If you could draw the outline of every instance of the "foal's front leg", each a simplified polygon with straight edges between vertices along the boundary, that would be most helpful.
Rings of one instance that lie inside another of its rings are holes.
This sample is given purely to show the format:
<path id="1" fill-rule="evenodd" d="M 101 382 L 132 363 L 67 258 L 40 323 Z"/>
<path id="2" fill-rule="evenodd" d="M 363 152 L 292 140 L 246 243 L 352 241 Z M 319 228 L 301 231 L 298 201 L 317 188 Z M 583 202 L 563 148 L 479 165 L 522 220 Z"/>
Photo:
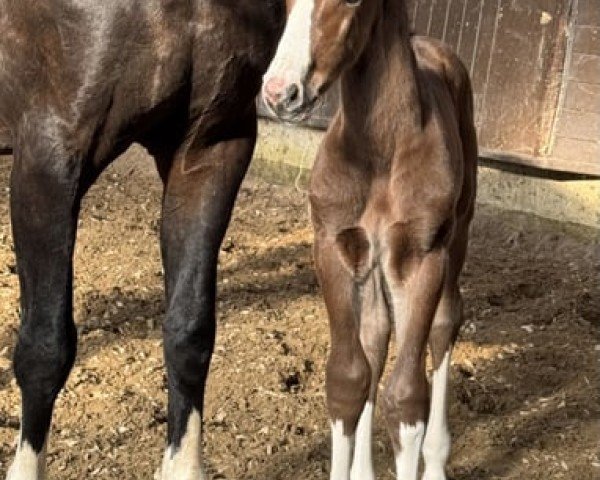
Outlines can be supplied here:
<path id="1" fill-rule="evenodd" d="M 387 266 L 387 276 L 396 326 L 398 357 L 382 399 L 382 406 L 394 448 L 398 480 L 417 480 L 420 455 L 426 428 L 428 409 L 428 386 L 425 369 L 426 346 L 432 322 L 439 300 L 444 275 L 446 254 L 442 248 L 429 252 L 413 252 L 401 251 L 404 241 L 392 242 L 392 254 Z"/>
<path id="2" fill-rule="evenodd" d="M 168 445 L 162 464 L 161 480 L 202 480 L 206 479 L 201 454 L 201 438 L 204 391 L 215 339 L 215 301 L 217 258 L 222 239 L 226 230 L 237 193 L 251 157 L 255 139 L 255 119 L 251 118 L 241 126 L 237 137 L 216 143 L 209 147 L 186 147 L 174 157 L 169 165 L 159 164 L 165 184 L 161 233 L 161 242 L 166 284 L 167 311 L 164 329 L 164 349 L 168 380 Z"/>
<path id="3" fill-rule="evenodd" d="M 357 286 L 349 270 L 341 263 L 339 253 L 335 241 L 317 233 L 315 241 L 315 264 L 325 301 L 329 318 L 331 337 L 330 355 L 328 361 L 326 375 L 326 385 L 327 401 L 331 425 L 332 445 L 331 471 L 330 480 L 348 480 L 350 476 L 356 429 L 370 392 L 371 372 L 368 360 L 361 344 L 359 323 L 360 309 L 355 303 Z M 369 424 L 369 418 L 363 419 Z M 368 410 L 365 415 L 372 415 Z M 363 429 L 370 428 L 366 424 Z"/>
<path id="4" fill-rule="evenodd" d="M 49 142 L 37 131 L 25 140 L 25 135 L 16 149 L 11 179 L 11 216 L 21 293 L 21 323 L 14 358 L 14 371 L 22 396 L 22 409 L 21 426 L 15 459 L 8 473 L 8 480 L 44 480 L 46 466 L 45 451 L 55 399 L 65 382 L 75 359 L 76 349 L 76 331 L 72 314 L 72 261 L 77 219 L 82 192 L 80 186 L 80 164 L 78 160 L 59 154 L 58 141 Z"/>

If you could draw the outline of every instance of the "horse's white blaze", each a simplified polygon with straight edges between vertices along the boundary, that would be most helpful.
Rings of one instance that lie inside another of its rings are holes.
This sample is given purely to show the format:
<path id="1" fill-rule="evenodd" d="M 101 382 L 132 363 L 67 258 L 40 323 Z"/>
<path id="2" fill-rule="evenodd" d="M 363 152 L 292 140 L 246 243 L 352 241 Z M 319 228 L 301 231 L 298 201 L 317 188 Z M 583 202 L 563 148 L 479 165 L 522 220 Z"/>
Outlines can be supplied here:
<path id="1" fill-rule="evenodd" d="M 432 381 L 432 393 L 430 413 L 427 430 L 423 446 L 423 452 L 425 463 L 425 471 L 423 480 L 445 480 L 445 465 L 449 456 L 450 450 L 450 436 L 447 421 L 447 395 L 448 379 L 451 351 L 447 351 L 438 369 L 434 371 Z"/>
<path id="2" fill-rule="evenodd" d="M 401 423 L 399 430 L 400 451 L 396 456 L 396 471 L 398 480 L 417 480 L 419 461 L 421 448 L 425 431 L 425 427 L 424 422 L 419 421 L 414 425 Z"/>
<path id="3" fill-rule="evenodd" d="M 165 452 L 162 467 L 161 480 L 206 480 L 207 478 L 203 468 L 201 449 L 201 417 L 198 411 L 193 409 L 188 420 L 186 432 L 179 447 L 176 451 L 172 445 L 167 448 Z"/>
<path id="4" fill-rule="evenodd" d="M 27 441 L 23 442 L 19 436 L 16 454 L 13 463 L 8 472 L 7 476 L 7 480 L 46 480 L 46 445 L 38 455 Z"/>
<path id="5" fill-rule="evenodd" d="M 264 77 L 265 84 L 269 79 L 276 78 L 283 80 L 287 83 L 301 83 L 308 72 L 311 61 L 311 44 L 310 37 L 312 21 L 312 15 L 314 8 L 314 0 L 297 0 L 290 14 L 275 56 Z"/>
<path id="6" fill-rule="evenodd" d="M 331 423 L 332 441 L 332 454 L 330 480 L 348 480 L 350 472 L 353 441 L 353 437 L 345 435 L 342 420 L 337 420 Z"/>
<path id="7" fill-rule="evenodd" d="M 374 412 L 374 406 L 372 402 L 367 402 L 360 417 L 355 434 L 355 445 L 354 458 L 352 464 L 350 480 L 375 480 L 372 456 L 372 427 Z"/>

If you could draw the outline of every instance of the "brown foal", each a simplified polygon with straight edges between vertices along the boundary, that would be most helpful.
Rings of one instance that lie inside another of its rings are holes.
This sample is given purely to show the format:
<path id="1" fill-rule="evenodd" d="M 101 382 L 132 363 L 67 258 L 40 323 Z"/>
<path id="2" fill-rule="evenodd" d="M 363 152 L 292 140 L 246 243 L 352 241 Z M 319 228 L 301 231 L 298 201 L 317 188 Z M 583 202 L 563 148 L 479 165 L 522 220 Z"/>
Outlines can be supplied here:
<path id="1" fill-rule="evenodd" d="M 458 57 L 439 41 L 410 35 L 405 3 L 400 0 L 288 0 L 288 22 L 275 57 L 265 77 L 263 92 L 266 102 L 279 117 L 290 122 L 304 117 L 317 98 L 340 76 L 342 102 L 322 144 L 311 176 L 310 197 L 315 234 L 315 261 L 330 320 L 331 350 L 327 370 L 327 396 L 332 428 L 332 480 L 371 480 L 375 478 L 371 454 L 371 427 L 378 386 L 387 354 L 391 325 L 395 327 L 398 349 L 396 362 L 382 397 L 382 408 L 393 443 L 398 479 L 413 480 L 418 476 L 420 452 L 424 454 L 426 480 L 442 480 L 451 447 L 447 423 L 447 387 L 451 352 L 463 317 L 458 278 L 464 262 L 475 199 L 477 150 L 470 80 Z M 425 367 L 427 343 L 430 347 L 433 366 L 431 403 Z"/>

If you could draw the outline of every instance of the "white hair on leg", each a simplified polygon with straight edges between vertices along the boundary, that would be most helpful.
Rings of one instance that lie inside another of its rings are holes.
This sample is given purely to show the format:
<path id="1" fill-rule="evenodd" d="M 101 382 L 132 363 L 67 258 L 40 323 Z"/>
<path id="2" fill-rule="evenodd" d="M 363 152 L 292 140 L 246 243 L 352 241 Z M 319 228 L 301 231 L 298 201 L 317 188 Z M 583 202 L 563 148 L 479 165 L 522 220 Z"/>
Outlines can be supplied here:
<path id="1" fill-rule="evenodd" d="M 447 461 L 450 453 L 450 445 L 451 441 L 447 421 L 447 395 L 448 379 L 451 351 L 447 351 L 438 369 L 434 371 L 432 381 L 432 394 L 430 411 L 427 430 L 423 446 L 423 454 L 425 462 L 425 472 L 422 480 L 446 480 L 445 467 Z"/>
<path id="2" fill-rule="evenodd" d="M 350 473 L 352 451 L 354 440 L 353 436 L 348 436 L 344 434 L 344 429 L 342 420 L 336 420 L 335 422 L 331 422 L 332 442 L 332 452 L 331 465 L 330 480 L 347 480 Z"/>
<path id="3" fill-rule="evenodd" d="M 46 442 L 40 453 L 36 453 L 30 444 L 26 441 L 21 441 L 21 435 L 19 435 L 15 457 L 13 462 L 7 474 L 7 480 L 46 480 Z"/>
<path id="4" fill-rule="evenodd" d="M 400 451 L 396 457 L 396 472 L 398 480 L 417 480 L 418 470 L 421 448 L 425 431 L 425 425 L 423 421 L 418 421 L 413 425 L 401 423 L 399 429 Z"/>
<path id="5" fill-rule="evenodd" d="M 162 466 L 161 480 L 208 480 L 204 471 L 201 452 L 201 417 L 198 411 L 194 409 L 190 414 L 187 425 L 186 432 L 181 441 L 179 448 L 175 449 L 172 444 L 166 449 Z"/>
<path id="6" fill-rule="evenodd" d="M 374 402 L 368 401 L 365 406 L 359 420 L 355 435 L 355 448 L 350 477 L 351 480 L 375 480 L 372 456 L 372 426 L 374 414 Z"/>

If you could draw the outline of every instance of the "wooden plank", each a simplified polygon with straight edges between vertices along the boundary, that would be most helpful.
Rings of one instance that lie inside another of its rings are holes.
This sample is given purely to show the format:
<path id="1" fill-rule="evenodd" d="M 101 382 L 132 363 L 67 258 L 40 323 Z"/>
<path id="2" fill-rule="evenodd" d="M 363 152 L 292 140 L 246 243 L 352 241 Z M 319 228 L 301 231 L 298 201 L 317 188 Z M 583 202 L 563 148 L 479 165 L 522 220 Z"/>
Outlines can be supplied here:
<path id="1" fill-rule="evenodd" d="M 555 2 L 543 0 L 528 2 L 514 2 L 506 0 L 500 0 L 500 6 L 495 27 L 496 34 L 493 41 L 493 49 L 484 82 L 485 91 L 480 112 L 481 120 L 480 141 L 489 148 L 536 155 L 548 136 L 548 132 L 541 129 L 544 115 L 544 99 L 554 56 L 554 45 L 552 41 L 556 35 L 560 17 L 560 8 Z M 513 94 L 507 94 L 507 85 Z"/>
<path id="2" fill-rule="evenodd" d="M 473 86 L 474 91 L 485 96 L 485 91 L 491 67 L 493 66 L 493 54 L 497 55 L 504 50 L 496 50 L 494 52 L 500 17 L 502 10 L 501 0 L 482 0 L 477 21 L 477 27 L 478 31 L 475 39 L 474 50 L 470 68 Z"/>
<path id="3" fill-rule="evenodd" d="M 0 123 L 0 154 L 5 154 L 10 153 L 11 149 L 12 149 L 11 145 L 12 141 L 11 135 L 7 127 Z"/>
<path id="4" fill-rule="evenodd" d="M 429 33 L 432 16 L 433 0 L 417 0 L 417 8 L 415 17 L 414 22 L 414 28 L 417 33 L 424 35 L 428 35 Z"/>
<path id="5" fill-rule="evenodd" d="M 406 6 L 410 24 L 414 31 L 414 27 L 418 10 L 419 6 L 419 0 L 409 0 L 406 2 Z"/>
<path id="6" fill-rule="evenodd" d="M 458 52 L 458 42 L 462 26 L 463 16 L 467 2 L 467 0 L 448 0 L 448 14 L 445 29 L 443 33 L 442 40 L 452 47 L 455 52 Z"/>
<path id="7" fill-rule="evenodd" d="M 583 25 L 600 26 L 600 1 L 596 0 L 578 0 L 577 7 L 577 25 Z"/>
<path id="8" fill-rule="evenodd" d="M 575 34 L 573 44 L 573 53 L 591 54 L 600 55 L 600 27 L 594 26 L 579 26 L 575 28 Z"/>
<path id="9" fill-rule="evenodd" d="M 593 84 L 600 84 L 600 56 L 576 53 L 572 57 L 572 62 L 569 74 L 569 78 L 582 82 Z"/>
<path id="10" fill-rule="evenodd" d="M 472 76 L 474 67 L 474 56 L 478 31 L 479 21 L 481 13 L 482 3 L 480 0 L 466 0 L 463 12 L 463 19 L 457 43 L 457 51 Z"/>
<path id="11" fill-rule="evenodd" d="M 600 84 L 595 84 L 583 83 L 572 80 L 568 82 L 565 93 L 564 108 L 566 109 L 583 111 L 584 112 L 600 112 Z"/>
<path id="12" fill-rule="evenodd" d="M 594 141 L 600 141 L 600 113 L 596 112 L 584 112 L 573 110 L 564 110 L 558 122 L 557 129 L 557 135 L 576 139 L 580 139 Z"/>
<path id="13" fill-rule="evenodd" d="M 551 158 L 546 159 L 547 164 L 542 168 L 550 168 L 563 169 L 567 171 L 600 175 L 600 143 L 597 141 L 587 141 L 557 136 Z"/>
<path id="14" fill-rule="evenodd" d="M 452 0 L 433 0 L 433 5 L 429 30 L 428 35 L 438 39 L 442 39 L 444 34 L 445 28 L 447 21 L 448 6 L 449 6 Z"/>

